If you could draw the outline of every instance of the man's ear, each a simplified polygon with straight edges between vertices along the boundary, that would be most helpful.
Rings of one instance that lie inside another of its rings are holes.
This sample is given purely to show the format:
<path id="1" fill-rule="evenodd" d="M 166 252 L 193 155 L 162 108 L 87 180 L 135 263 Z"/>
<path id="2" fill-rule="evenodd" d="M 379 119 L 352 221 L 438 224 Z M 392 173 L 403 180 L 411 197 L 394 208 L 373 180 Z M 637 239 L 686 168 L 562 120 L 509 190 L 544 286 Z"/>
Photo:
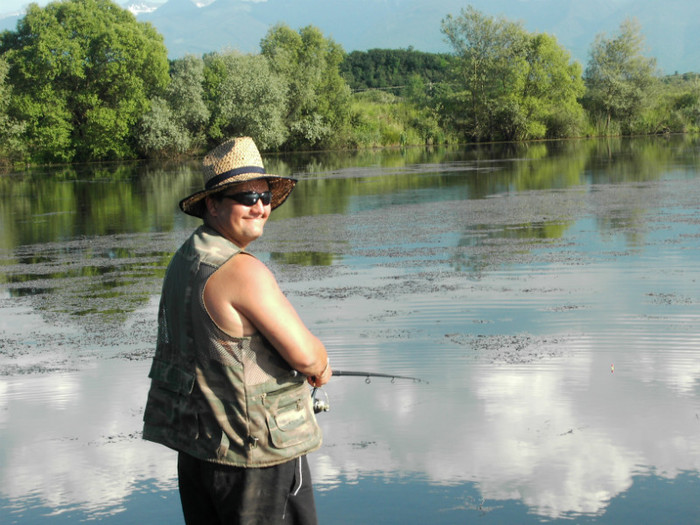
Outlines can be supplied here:
<path id="1" fill-rule="evenodd" d="M 205 199 L 205 205 L 208 212 L 212 217 L 214 217 L 218 215 L 218 211 L 217 207 L 218 201 L 210 196 L 206 196 Z"/>

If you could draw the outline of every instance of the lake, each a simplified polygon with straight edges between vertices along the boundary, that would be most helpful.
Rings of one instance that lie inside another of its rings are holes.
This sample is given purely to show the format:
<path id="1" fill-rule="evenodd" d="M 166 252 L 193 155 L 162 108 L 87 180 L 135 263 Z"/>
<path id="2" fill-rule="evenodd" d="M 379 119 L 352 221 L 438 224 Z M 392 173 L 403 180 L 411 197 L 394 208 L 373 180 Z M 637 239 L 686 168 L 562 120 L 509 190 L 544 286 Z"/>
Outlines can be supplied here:
<path id="1" fill-rule="evenodd" d="M 700 137 L 659 137 L 264 156 L 267 171 L 301 180 L 286 204 L 274 212 L 263 236 L 249 249 L 269 265 L 307 325 L 327 345 L 333 369 L 415 377 L 421 380 L 338 376 L 322 390 L 331 410 L 318 415 L 325 445 L 310 457 L 321 524 L 588 523 L 700 523 L 700 196 Z M 199 223 L 178 211 L 177 201 L 202 186 L 198 161 L 58 167 L 0 176 L 0 521 L 4 524 L 57 524 L 96 521 L 110 524 L 183 523 L 177 491 L 175 452 L 140 439 L 161 282 L 170 256 Z"/>

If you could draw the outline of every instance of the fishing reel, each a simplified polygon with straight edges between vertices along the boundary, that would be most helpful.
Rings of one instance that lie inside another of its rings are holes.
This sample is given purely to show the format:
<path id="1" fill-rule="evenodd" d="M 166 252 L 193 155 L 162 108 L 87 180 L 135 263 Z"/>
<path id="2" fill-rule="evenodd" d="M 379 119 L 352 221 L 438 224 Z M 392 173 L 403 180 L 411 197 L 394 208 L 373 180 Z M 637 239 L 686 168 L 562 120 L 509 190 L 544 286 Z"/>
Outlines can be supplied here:
<path id="1" fill-rule="evenodd" d="M 393 384 L 396 379 L 403 379 L 421 383 L 426 382 L 421 379 L 416 377 L 380 373 L 368 372 L 351 371 L 333 370 L 333 376 L 357 376 L 365 378 L 365 382 L 369 384 L 371 381 L 371 377 L 378 377 L 389 378 Z M 313 410 L 315 414 L 322 412 L 326 412 L 330 410 L 329 400 L 327 394 L 323 390 L 323 397 L 316 397 L 321 390 L 321 387 L 314 387 L 311 394 Z"/>
<path id="2" fill-rule="evenodd" d="M 313 410 L 315 414 L 322 412 L 326 412 L 330 410 L 329 398 L 326 392 L 317 387 L 314 387 L 311 395 L 312 399 Z M 317 397 L 318 392 L 323 392 L 323 398 Z"/>

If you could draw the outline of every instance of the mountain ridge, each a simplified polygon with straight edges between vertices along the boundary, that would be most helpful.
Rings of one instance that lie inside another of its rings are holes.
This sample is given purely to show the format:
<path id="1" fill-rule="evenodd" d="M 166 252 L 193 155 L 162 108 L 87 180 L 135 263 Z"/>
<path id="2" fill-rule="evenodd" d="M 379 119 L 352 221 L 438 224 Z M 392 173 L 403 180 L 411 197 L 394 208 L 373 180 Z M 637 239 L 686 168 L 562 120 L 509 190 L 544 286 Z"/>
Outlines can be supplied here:
<path id="1" fill-rule="evenodd" d="M 440 30 L 442 20 L 448 15 L 458 16 L 467 3 L 463 0 L 268 0 L 260 1 L 232 0 L 216 0 L 199 8 L 192 0 L 168 0 L 150 11 L 132 7 L 138 20 L 151 23 L 163 36 L 170 58 L 178 58 L 188 54 L 200 55 L 209 52 L 235 49 L 245 53 L 258 53 L 261 40 L 273 24 L 284 23 L 296 30 L 307 25 L 315 26 L 349 52 L 376 48 L 393 49 L 411 48 L 427 52 L 451 52 Z M 695 35 L 700 34 L 700 2 L 693 0 L 586 0 L 470 0 L 469 4 L 488 16 L 502 16 L 511 21 L 522 23 L 525 29 L 531 32 L 553 34 L 570 55 L 585 66 L 590 48 L 597 34 L 615 35 L 624 18 L 633 17 L 639 21 L 646 45 L 644 55 L 655 58 L 662 73 L 700 72 L 700 48 Z M 0 29 L 15 29 L 18 16 L 0 19 Z"/>
<path id="2" fill-rule="evenodd" d="M 217 51 L 228 48 L 250 53 L 258 52 L 260 40 L 271 26 L 281 21 L 294 29 L 313 24 L 348 51 L 378 48 L 398 49 L 409 48 L 429 52 L 450 52 L 440 30 L 441 22 L 448 14 L 457 16 L 466 5 L 464 0 L 321 0 L 269 0 L 258 2 L 239 0 L 216 0 L 200 9 L 195 18 L 204 18 L 219 23 L 207 27 L 206 34 L 196 34 L 185 26 L 194 22 L 191 17 L 176 30 L 159 9 L 138 16 L 139 20 L 149 21 L 163 33 L 171 57 L 178 57 L 188 53 L 200 53 L 204 50 Z M 645 55 L 656 58 L 658 66 L 664 73 L 700 71 L 700 46 L 696 45 L 694 36 L 700 32 L 700 4 L 694 0 L 668 0 L 662 3 L 651 0 L 565 0 L 471 0 L 470 5 L 487 15 L 498 16 L 522 23 L 527 31 L 551 33 L 574 58 L 585 65 L 590 48 L 597 34 L 615 35 L 624 18 L 633 17 L 640 21 L 646 45 Z M 164 6 L 174 2 L 186 2 L 191 0 L 168 0 Z M 230 32 L 232 26 L 241 30 Z"/>

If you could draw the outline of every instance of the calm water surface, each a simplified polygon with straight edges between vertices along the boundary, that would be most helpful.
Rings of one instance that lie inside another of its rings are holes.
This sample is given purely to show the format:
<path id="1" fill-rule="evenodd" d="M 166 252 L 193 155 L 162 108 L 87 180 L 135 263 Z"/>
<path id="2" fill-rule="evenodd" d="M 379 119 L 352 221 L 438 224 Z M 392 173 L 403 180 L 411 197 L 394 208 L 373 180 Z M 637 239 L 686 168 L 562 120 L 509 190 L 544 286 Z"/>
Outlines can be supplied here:
<path id="1" fill-rule="evenodd" d="M 327 345 L 334 368 L 416 376 L 424 382 L 337 376 L 325 389 L 332 410 L 319 416 L 325 446 L 311 456 L 320 518 L 323 524 L 390 523 L 700 523 L 700 203 L 700 140 L 682 137 L 620 141 L 594 141 L 265 158 L 268 171 L 298 177 L 300 184 L 251 249 L 270 265 L 307 324 Z M 0 178 L 0 523 L 181 523 L 174 452 L 140 439 L 160 284 L 169 258 L 198 222 L 177 211 L 176 202 L 201 185 L 197 163 L 165 165 L 111 165 L 34 171 Z"/>

